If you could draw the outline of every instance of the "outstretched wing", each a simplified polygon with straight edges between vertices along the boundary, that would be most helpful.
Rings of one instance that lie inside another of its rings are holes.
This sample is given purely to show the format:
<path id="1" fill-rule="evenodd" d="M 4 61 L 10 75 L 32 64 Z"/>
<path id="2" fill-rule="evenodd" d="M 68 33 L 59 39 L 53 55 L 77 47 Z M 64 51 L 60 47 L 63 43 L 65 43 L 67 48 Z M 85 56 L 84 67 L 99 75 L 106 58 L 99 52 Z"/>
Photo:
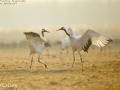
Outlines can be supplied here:
<path id="1" fill-rule="evenodd" d="M 47 41 L 45 38 L 36 33 L 32 32 L 24 32 L 24 33 L 26 36 L 26 38 L 29 43 L 29 47 L 31 51 L 32 52 L 36 52 L 41 53 L 43 45 L 43 43 Z"/>
<path id="2" fill-rule="evenodd" d="M 69 27 L 67 31 L 69 34 L 75 37 L 76 37 L 76 36 L 73 30 Z"/>
<path id="3" fill-rule="evenodd" d="M 78 43 L 79 41 L 81 45 L 83 50 L 84 50 L 86 53 L 91 44 L 95 45 L 99 47 L 103 47 L 107 44 L 111 42 L 112 40 L 104 37 L 102 36 L 98 33 L 94 31 L 89 29 L 89 30 L 86 31 L 82 36 L 78 38 Z"/>
<path id="4" fill-rule="evenodd" d="M 37 37 L 41 39 L 41 41 L 45 41 L 46 43 L 46 39 L 38 34 L 39 33 L 31 32 L 24 32 L 24 35 L 26 35 L 26 39 L 30 42 L 32 39 Z"/>
<path id="5" fill-rule="evenodd" d="M 24 32 L 25 35 L 30 35 L 34 37 L 39 37 L 41 36 L 37 33 L 33 32 Z"/>
<path id="6" fill-rule="evenodd" d="M 40 37 L 41 36 L 37 33 L 31 32 L 24 32 L 24 35 L 26 35 L 26 38 L 29 42 L 32 38 L 36 37 Z"/>

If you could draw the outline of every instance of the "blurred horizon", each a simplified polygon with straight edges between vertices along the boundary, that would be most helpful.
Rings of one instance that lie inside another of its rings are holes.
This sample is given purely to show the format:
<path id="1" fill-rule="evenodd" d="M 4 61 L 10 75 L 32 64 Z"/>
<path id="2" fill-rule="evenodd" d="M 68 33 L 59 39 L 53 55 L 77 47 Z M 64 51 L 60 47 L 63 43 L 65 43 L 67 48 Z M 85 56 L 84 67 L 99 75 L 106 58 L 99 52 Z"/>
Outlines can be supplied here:
<path id="1" fill-rule="evenodd" d="M 114 40 L 115 39 L 120 39 L 119 34 L 120 36 L 120 29 L 119 31 L 120 26 L 112 26 L 108 27 L 104 26 L 103 27 L 97 26 L 92 26 L 88 27 L 82 27 L 78 28 L 77 26 L 77 28 L 73 27 L 71 27 L 74 32 L 75 32 L 77 36 L 82 35 L 87 29 L 91 29 L 97 32 L 103 36 L 107 38 L 110 38 Z M 4 43 L 11 43 L 15 42 L 18 43 L 22 41 L 26 40 L 26 38 L 24 34 L 22 33 L 25 32 L 35 32 L 41 35 L 41 29 L 15 29 L 8 31 L 3 31 L 5 30 L 0 31 L 0 44 L 1 42 Z M 64 32 L 62 31 L 57 32 L 56 30 L 60 28 L 60 27 L 58 28 L 47 28 L 45 29 L 51 32 L 49 33 L 44 33 L 46 39 L 51 42 L 53 43 L 57 41 L 60 41 L 60 32 L 63 32 L 64 35 Z M 68 29 L 68 27 L 64 27 L 67 29 Z"/>
<path id="2" fill-rule="evenodd" d="M 45 34 L 46 40 L 48 37 L 51 41 L 55 41 L 59 39 L 55 30 L 63 26 L 66 28 L 70 27 L 79 35 L 86 31 L 84 30 L 90 29 L 94 30 L 106 37 L 114 39 L 119 39 L 120 27 L 120 0 L 30 0 L 26 0 L 26 2 L 19 2 L 15 5 L 0 5 L 0 38 L 0 42 L 20 42 L 21 40 L 25 40 L 25 37 L 23 36 L 23 32 L 27 31 L 31 31 L 39 33 L 42 28 L 46 28 L 45 29 L 50 31 L 52 33 L 48 34 Z"/>

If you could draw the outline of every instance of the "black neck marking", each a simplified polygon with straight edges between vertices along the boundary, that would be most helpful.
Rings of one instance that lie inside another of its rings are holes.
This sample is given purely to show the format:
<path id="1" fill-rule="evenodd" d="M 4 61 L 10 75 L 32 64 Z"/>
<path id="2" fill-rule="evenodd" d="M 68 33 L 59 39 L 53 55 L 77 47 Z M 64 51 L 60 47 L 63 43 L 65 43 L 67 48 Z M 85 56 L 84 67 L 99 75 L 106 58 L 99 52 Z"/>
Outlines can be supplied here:
<path id="1" fill-rule="evenodd" d="M 42 35 L 44 38 L 44 31 L 42 31 Z"/>
<path id="2" fill-rule="evenodd" d="M 67 29 L 64 29 L 65 33 L 69 36 L 71 35 L 69 34 L 68 33 L 66 30 Z"/>

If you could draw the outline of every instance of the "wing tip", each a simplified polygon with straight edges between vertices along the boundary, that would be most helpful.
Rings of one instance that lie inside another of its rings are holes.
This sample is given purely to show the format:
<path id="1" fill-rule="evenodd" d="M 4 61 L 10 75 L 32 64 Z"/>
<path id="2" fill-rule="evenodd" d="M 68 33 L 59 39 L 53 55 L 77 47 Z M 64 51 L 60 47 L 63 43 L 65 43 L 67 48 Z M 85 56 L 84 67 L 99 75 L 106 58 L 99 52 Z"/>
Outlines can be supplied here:
<path id="1" fill-rule="evenodd" d="M 113 41 L 113 40 L 109 38 L 107 41 L 110 43 L 114 42 Z"/>
<path id="2" fill-rule="evenodd" d="M 25 35 L 29 34 L 27 32 L 23 32 L 24 36 Z"/>
<path id="3" fill-rule="evenodd" d="M 24 35 L 26 35 L 26 32 L 23 32 Z"/>

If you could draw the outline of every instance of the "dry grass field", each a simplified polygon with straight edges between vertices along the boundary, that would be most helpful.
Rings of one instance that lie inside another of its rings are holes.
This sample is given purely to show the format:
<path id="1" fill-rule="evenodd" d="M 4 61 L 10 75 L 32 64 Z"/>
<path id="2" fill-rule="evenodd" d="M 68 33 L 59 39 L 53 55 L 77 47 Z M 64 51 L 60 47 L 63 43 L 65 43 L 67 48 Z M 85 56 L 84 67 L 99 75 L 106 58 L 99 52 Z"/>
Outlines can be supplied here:
<path id="1" fill-rule="evenodd" d="M 33 67 L 31 71 L 29 67 L 30 65 L 30 61 L 31 57 L 29 55 L 29 48 L 1 48 L 0 53 L 0 90 L 120 90 L 120 52 L 119 54 L 120 49 L 120 47 L 119 49 L 120 44 L 113 43 L 112 45 L 111 43 L 111 52 L 110 54 L 108 48 L 106 48 L 106 53 L 104 49 L 102 53 L 100 53 L 100 48 L 95 47 L 93 51 L 92 47 L 91 46 L 88 53 L 84 53 L 82 50 L 81 53 L 83 59 L 84 71 L 81 71 L 81 65 L 78 53 L 75 54 L 76 58 L 76 60 L 74 64 L 74 66 L 71 70 L 72 61 L 73 61 L 71 50 L 68 51 L 70 52 L 68 56 L 66 56 L 66 51 L 64 51 L 62 56 L 60 56 L 59 52 L 60 46 L 52 46 L 50 50 L 50 55 L 49 60 L 46 54 L 47 53 L 45 49 L 44 48 L 43 53 L 41 56 L 41 61 L 47 64 L 49 69 L 45 69 L 43 65 L 39 64 L 37 60 L 38 55 L 36 54 L 35 54 L 33 63 Z"/>

